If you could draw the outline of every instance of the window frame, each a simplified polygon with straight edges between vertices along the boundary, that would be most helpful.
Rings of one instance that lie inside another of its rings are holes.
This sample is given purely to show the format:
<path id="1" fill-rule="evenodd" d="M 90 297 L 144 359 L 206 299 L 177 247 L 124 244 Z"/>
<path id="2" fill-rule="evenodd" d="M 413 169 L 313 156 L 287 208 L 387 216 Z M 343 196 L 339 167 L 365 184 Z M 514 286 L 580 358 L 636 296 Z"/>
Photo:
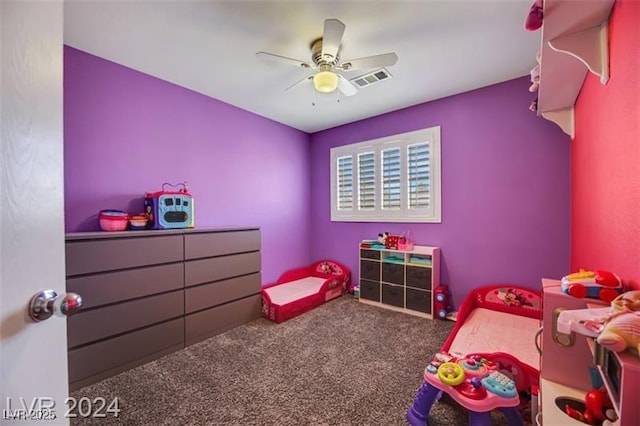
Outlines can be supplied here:
<path id="1" fill-rule="evenodd" d="M 331 221 L 342 222 L 395 222 L 442 223 L 441 206 L 441 130 L 440 126 L 428 128 L 332 148 L 330 154 Z M 425 142 L 429 144 L 429 196 L 430 204 L 429 208 L 409 209 L 409 187 L 407 166 L 409 146 Z M 400 147 L 400 191 L 401 209 L 383 209 L 381 205 L 383 192 L 382 179 L 383 166 L 382 159 L 382 151 Z M 359 155 L 373 151 L 375 166 L 375 208 L 370 210 L 359 210 Z M 352 176 L 352 192 L 351 209 L 338 210 L 337 189 L 338 185 L 337 166 L 337 159 L 352 156 L 353 171 Z"/>

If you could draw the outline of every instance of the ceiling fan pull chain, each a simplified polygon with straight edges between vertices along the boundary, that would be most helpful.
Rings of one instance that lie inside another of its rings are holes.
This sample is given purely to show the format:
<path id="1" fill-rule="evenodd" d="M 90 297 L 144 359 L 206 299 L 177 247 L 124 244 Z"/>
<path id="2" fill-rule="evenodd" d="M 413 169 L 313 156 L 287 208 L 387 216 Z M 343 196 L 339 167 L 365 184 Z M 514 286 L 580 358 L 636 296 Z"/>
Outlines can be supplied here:
<path id="1" fill-rule="evenodd" d="M 316 105 L 316 91 L 313 85 L 311 85 L 312 97 L 312 106 L 315 107 Z"/>

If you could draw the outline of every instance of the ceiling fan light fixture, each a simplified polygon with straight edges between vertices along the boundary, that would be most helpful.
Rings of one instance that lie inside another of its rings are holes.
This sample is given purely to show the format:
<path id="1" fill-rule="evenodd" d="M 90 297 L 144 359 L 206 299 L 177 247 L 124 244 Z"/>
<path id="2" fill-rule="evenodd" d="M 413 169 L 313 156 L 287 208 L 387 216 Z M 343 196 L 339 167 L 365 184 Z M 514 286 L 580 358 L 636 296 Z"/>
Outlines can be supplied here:
<path id="1" fill-rule="evenodd" d="M 314 75 L 313 80 L 314 86 L 317 91 L 323 93 L 330 93 L 336 90 L 338 86 L 339 78 L 337 74 L 333 72 L 329 71 L 320 71 Z"/>

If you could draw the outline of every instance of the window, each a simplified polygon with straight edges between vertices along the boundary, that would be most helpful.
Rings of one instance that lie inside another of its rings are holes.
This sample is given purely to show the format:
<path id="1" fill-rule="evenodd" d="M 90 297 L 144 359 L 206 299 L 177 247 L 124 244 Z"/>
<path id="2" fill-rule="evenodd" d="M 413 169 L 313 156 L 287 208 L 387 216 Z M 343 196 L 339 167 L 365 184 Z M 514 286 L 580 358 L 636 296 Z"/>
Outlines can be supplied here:
<path id="1" fill-rule="evenodd" d="M 331 149 L 331 221 L 392 222 L 441 222 L 440 165 L 440 126 L 334 148 Z"/>

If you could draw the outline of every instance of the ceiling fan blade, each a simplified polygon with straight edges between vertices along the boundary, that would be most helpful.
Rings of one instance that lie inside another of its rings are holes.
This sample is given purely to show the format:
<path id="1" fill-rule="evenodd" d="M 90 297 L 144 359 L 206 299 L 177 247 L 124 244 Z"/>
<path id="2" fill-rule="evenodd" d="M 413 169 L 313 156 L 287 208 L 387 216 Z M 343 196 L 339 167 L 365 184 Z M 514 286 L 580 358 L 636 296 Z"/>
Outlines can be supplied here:
<path id="1" fill-rule="evenodd" d="M 384 67 L 394 65 L 397 61 L 398 57 L 396 53 L 392 52 L 393 53 L 388 53 L 344 61 L 337 67 L 345 71 Z"/>
<path id="2" fill-rule="evenodd" d="M 313 74 L 311 74 L 296 82 L 291 85 L 285 89 L 284 90 L 285 92 L 293 88 L 303 84 L 308 81 L 311 81 L 313 78 Z"/>
<path id="3" fill-rule="evenodd" d="M 357 87 L 343 76 L 339 74 L 338 73 L 339 80 L 338 85 L 338 89 L 346 96 L 350 96 L 355 95 L 358 91 Z"/>
<path id="4" fill-rule="evenodd" d="M 337 56 L 340 46 L 345 29 L 345 25 L 337 19 L 326 19 L 324 23 L 324 30 L 322 40 L 322 57 L 329 62 L 333 61 Z"/>
<path id="5" fill-rule="evenodd" d="M 285 63 L 291 65 L 297 66 L 303 68 L 312 68 L 316 67 L 313 64 L 303 61 L 270 53 L 264 52 L 257 52 L 255 56 L 263 60 L 274 62 Z"/>

